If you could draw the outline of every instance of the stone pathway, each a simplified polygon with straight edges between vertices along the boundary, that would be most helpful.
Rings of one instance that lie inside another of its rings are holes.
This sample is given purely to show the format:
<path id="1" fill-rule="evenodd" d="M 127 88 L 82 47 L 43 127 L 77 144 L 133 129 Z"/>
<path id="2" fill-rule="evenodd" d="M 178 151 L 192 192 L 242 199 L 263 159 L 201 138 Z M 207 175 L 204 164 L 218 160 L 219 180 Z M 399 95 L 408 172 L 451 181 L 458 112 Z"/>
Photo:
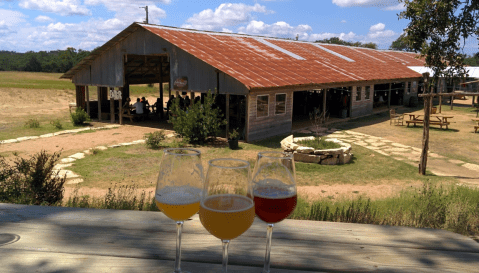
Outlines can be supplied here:
<path id="1" fill-rule="evenodd" d="M 384 138 L 369 135 L 349 130 L 341 131 L 332 129 L 321 133 L 326 133 L 329 138 L 335 138 L 345 142 L 361 146 L 375 152 L 418 167 L 421 154 L 421 149 L 393 142 Z M 428 158 L 428 166 L 427 170 L 438 176 L 448 176 L 457 177 L 463 184 L 479 186 L 479 165 L 469 163 L 459 160 L 451 159 L 433 152 L 429 149 Z M 315 133 L 304 129 L 297 132 L 304 133 Z"/>

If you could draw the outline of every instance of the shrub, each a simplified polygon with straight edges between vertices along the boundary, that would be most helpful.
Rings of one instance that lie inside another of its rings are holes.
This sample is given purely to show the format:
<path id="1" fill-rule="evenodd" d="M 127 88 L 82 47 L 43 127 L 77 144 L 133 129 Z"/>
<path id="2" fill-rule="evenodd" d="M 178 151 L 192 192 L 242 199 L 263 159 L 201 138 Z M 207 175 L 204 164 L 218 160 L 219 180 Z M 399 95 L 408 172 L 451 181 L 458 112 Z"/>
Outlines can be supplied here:
<path id="1" fill-rule="evenodd" d="M 146 141 L 145 143 L 147 147 L 154 149 L 157 149 L 161 147 L 161 142 L 165 140 L 166 138 L 165 134 L 163 130 L 159 130 L 161 131 L 156 131 L 152 133 L 146 133 L 144 137 Z"/>
<path id="2" fill-rule="evenodd" d="M 17 156 L 13 162 L 13 164 L 9 164 L 3 157 L 0 157 L 0 202 L 28 204 L 41 205 L 39 204 L 50 205 L 56 204 L 63 199 L 64 185 L 66 177 L 59 177 L 59 171 L 54 172 L 53 168 L 60 157 L 60 153 L 55 153 L 52 155 L 47 154 L 46 151 L 41 151 L 29 159 L 20 158 Z"/>
<path id="3" fill-rule="evenodd" d="M 70 113 L 71 120 L 73 124 L 73 125 L 77 126 L 79 125 L 83 125 L 85 121 L 90 121 L 90 119 L 88 115 L 82 108 L 78 107 L 75 111 L 76 112 Z"/>
<path id="4" fill-rule="evenodd" d="M 40 124 L 38 120 L 36 119 L 29 119 L 29 120 L 25 122 L 25 127 L 30 128 L 39 128 L 40 126 Z"/>
<path id="5" fill-rule="evenodd" d="M 62 125 L 60 120 L 58 119 L 54 120 L 49 123 L 54 126 L 54 127 L 58 129 L 62 129 L 63 127 L 63 125 Z"/>
<path id="6" fill-rule="evenodd" d="M 230 131 L 229 138 L 230 139 L 232 140 L 239 139 L 239 133 L 237 129 L 233 129 L 231 133 Z"/>
<path id="7" fill-rule="evenodd" d="M 191 143 L 203 143 L 210 137 L 216 137 L 219 131 L 221 126 L 226 125 L 226 120 L 222 118 L 223 116 L 218 108 L 213 107 L 215 100 L 215 96 L 208 91 L 203 104 L 197 102 L 185 110 L 181 109 L 180 103 L 180 99 L 176 98 L 172 104 L 170 121 L 173 125 L 173 127 L 177 134 L 184 138 Z"/>

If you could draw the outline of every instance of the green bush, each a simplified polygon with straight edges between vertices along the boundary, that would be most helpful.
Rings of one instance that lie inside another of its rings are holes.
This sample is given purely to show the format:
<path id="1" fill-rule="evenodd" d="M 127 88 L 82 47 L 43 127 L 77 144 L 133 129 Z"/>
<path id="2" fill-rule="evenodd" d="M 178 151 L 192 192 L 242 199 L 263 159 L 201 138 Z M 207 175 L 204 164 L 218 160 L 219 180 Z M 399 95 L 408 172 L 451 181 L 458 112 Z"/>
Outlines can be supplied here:
<path id="1" fill-rule="evenodd" d="M 176 98 L 172 105 L 171 110 L 170 122 L 173 124 L 173 127 L 177 134 L 191 143 L 197 143 L 202 144 L 210 137 L 216 137 L 221 127 L 227 123 L 219 109 L 214 107 L 215 97 L 211 92 L 208 92 L 204 99 L 204 103 L 197 102 L 188 108 L 183 110 L 180 106 L 180 99 Z"/>
<path id="2" fill-rule="evenodd" d="M 85 121 L 90 121 L 89 115 L 85 112 L 82 108 L 78 107 L 75 111 L 76 112 L 70 113 L 71 120 L 74 126 L 83 125 Z"/>
<path id="3" fill-rule="evenodd" d="M 146 141 L 145 142 L 146 146 L 153 149 L 157 149 L 161 147 L 162 146 L 161 144 L 166 138 L 165 134 L 163 130 L 159 130 L 161 131 L 156 131 L 152 133 L 146 133 L 144 137 Z"/>
<path id="4" fill-rule="evenodd" d="M 2 157 L 0 157 L 0 202 L 41 205 L 54 205 L 63 200 L 64 184 L 67 177 L 59 177 L 59 171 L 54 171 L 53 168 L 60 157 L 60 153 L 55 153 L 52 155 L 47 154 L 46 151 L 41 151 L 29 159 L 25 159 L 17 156 L 11 165 Z"/>
<path id="5" fill-rule="evenodd" d="M 63 129 L 63 125 L 61 123 L 60 119 L 57 119 L 52 121 L 49 123 L 55 127 L 55 128 L 59 129 Z"/>
<path id="6" fill-rule="evenodd" d="M 40 126 L 40 124 L 38 120 L 36 119 L 29 119 L 29 120 L 25 122 L 25 127 L 30 128 L 39 128 Z"/>

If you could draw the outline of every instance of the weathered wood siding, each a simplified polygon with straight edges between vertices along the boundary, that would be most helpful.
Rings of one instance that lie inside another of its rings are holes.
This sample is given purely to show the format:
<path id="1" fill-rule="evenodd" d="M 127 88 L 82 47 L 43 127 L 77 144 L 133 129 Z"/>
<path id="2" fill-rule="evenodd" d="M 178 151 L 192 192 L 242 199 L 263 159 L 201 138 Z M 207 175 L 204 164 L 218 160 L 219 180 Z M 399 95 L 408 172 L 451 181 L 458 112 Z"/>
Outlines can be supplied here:
<path id="1" fill-rule="evenodd" d="M 357 117 L 367 115 L 373 113 L 373 108 L 374 88 L 374 84 L 370 85 L 367 86 L 370 86 L 369 95 L 369 99 L 366 99 L 366 86 L 353 86 L 352 91 L 352 106 L 351 117 Z M 360 89 L 362 90 L 361 93 L 361 98 L 358 102 L 356 99 L 357 94 Z"/>
<path id="2" fill-rule="evenodd" d="M 290 133 L 292 128 L 293 93 L 293 91 L 270 91 L 266 92 L 258 92 L 250 93 L 248 100 L 248 141 L 252 141 L 267 138 L 272 136 Z M 268 108 L 269 114 L 265 117 L 257 117 L 257 95 L 269 95 L 269 101 Z M 275 94 L 286 94 L 286 103 L 285 114 L 275 115 L 276 98 Z"/>
<path id="3" fill-rule="evenodd" d="M 88 85 L 99 86 L 120 87 L 124 87 L 124 54 L 130 54 L 141 55 L 168 54 L 170 62 L 170 78 L 171 82 L 180 77 L 188 77 L 189 92 L 204 92 L 209 90 L 214 91 L 217 87 L 218 74 L 215 68 L 172 44 L 162 38 L 143 29 L 139 29 L 126 38 L 109 49 L 94 60 L 91 65 L 76 73 L 72 80 L 77 85 Z M 220 93 L 225 94 L 225 93 L 241 95 L 246 95 L 248 92 L 248 88 L 232 77 L 220 72 L 219 79 Z"/>

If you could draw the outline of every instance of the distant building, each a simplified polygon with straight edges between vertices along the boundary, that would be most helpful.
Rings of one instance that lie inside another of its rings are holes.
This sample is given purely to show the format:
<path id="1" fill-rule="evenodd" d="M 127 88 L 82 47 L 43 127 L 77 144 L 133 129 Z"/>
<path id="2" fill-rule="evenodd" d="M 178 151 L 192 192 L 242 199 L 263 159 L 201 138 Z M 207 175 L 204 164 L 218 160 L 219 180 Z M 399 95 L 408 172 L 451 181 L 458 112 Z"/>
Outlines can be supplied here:
<path id="1" fill-rule="evenodd" d="M 424 65 L 424 61 L 416 58 L 416 54 L 404 52 L 361 48 L 237 34 L 200 31 L 147 24 L 133 23 L 62 76 L 71 79 L 77 87 L 77 105 L 84 107 L 86 103 L 84 92 L 86 86 L 97 86 L 99 103 L 89 103 L 92 116 L 102 117 L 101 112 L 109 112 L 108 89 L 122 90 L 123 102 L 129 95 L 129 86 L 135 84 L 170 83 L 173 92 L 196 92 L 205 93 L 209 90 L 217 92 L 231 126 L 244 132 L 247 142 L 290 132 L 295 122 L 309 119 L 309 113 L 315 110 L 335 118 L 357 117 L 373 113 L 374 109 L 386 108 L 392 105 L 407 105 L 411 96 L 417 96 L 422 75 L 407 67 Z"/>

